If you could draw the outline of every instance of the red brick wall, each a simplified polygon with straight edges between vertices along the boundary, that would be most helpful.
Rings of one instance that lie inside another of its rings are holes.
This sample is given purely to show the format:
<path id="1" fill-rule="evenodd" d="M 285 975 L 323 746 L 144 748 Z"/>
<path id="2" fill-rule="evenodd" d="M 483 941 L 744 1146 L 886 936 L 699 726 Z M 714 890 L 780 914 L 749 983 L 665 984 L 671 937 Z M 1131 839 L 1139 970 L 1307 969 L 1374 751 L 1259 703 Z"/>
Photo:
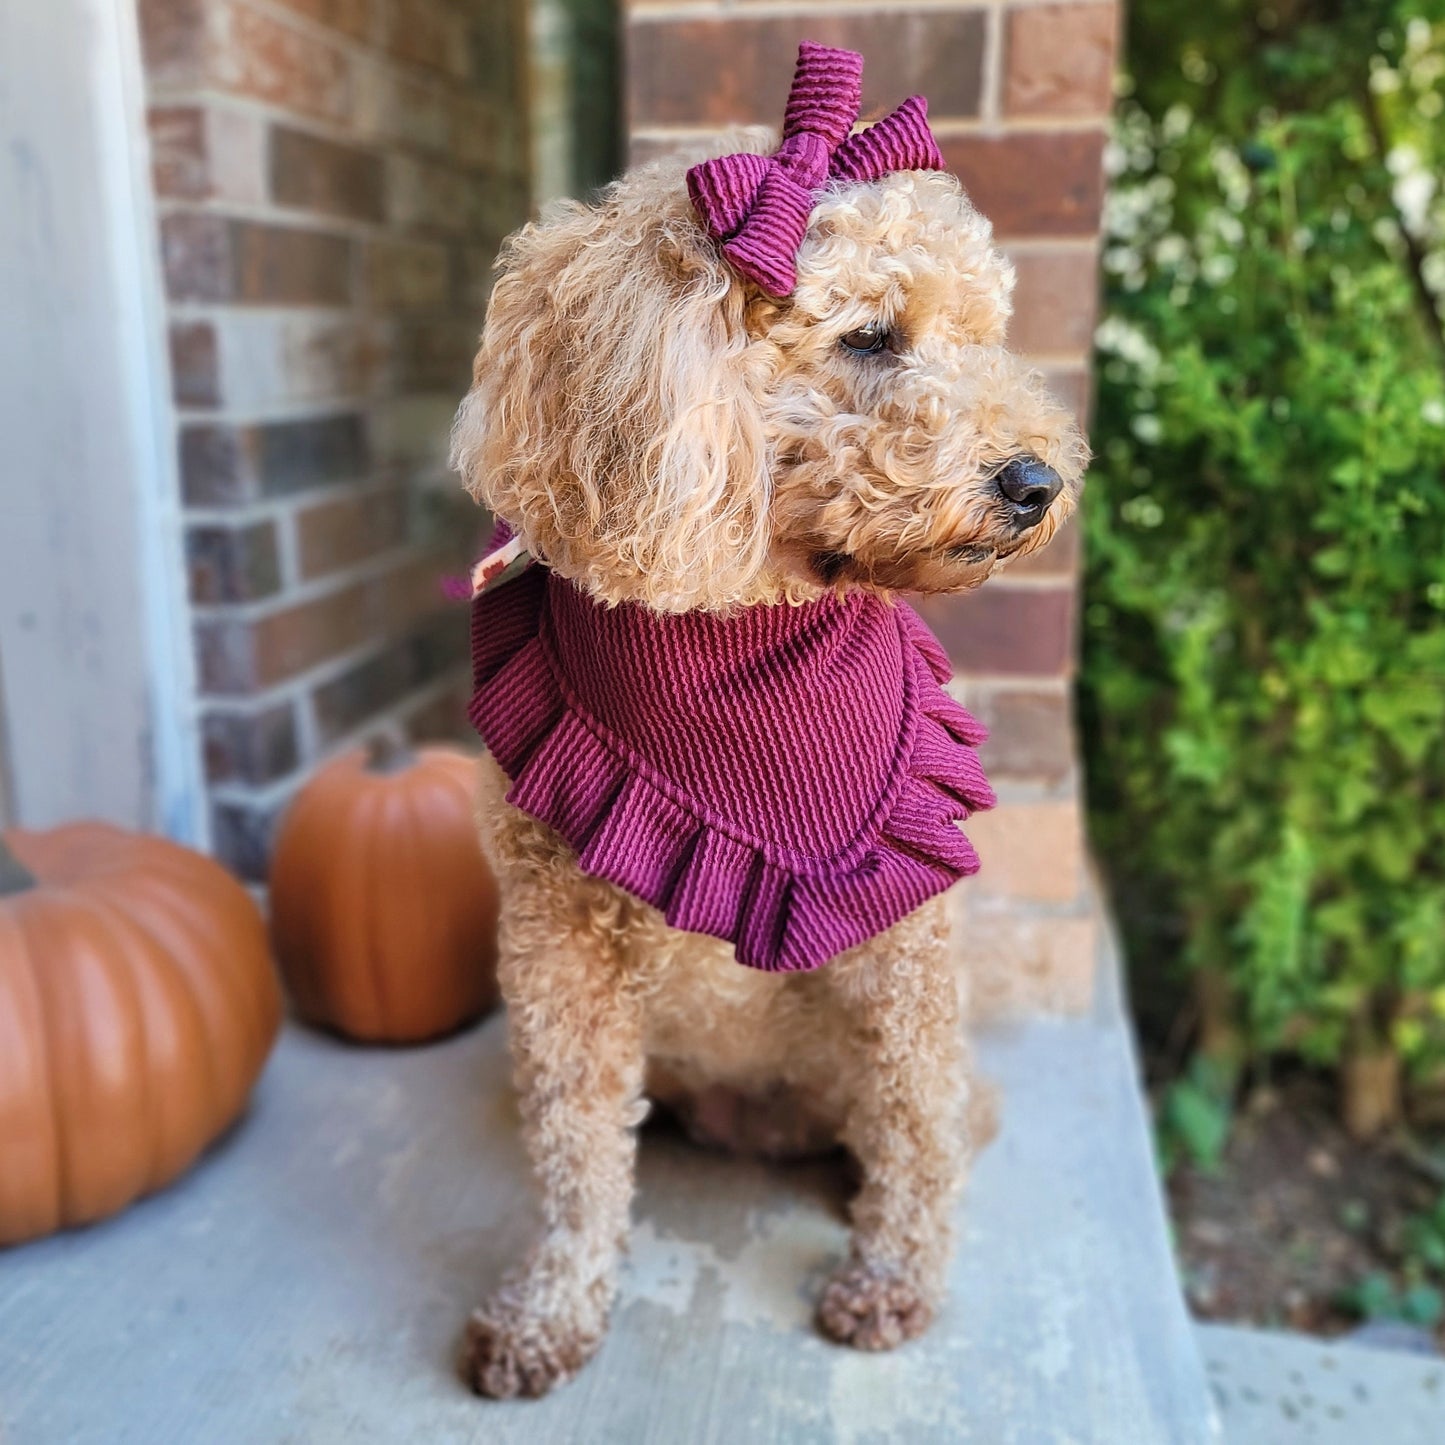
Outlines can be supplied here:
<path id="1" fill-rule="evenodd" d="M 991 0 L 863 5 L 843 0 L 630 0 L 626 7 L 627 95 L 632 155 L 638 159 L 740 122 L 778 123 L 800 38 L 850 47 L 865 54 L 864 114 L 890 108 L 911 93 L 924 93 L 943 151 L 1016 264 L 1019 279 L 1010 341 L 1044 372 L 1060 397 L 1082 413 L 1087 407 L 1089 357 L 1095 314 L 1103 152 L 1119 21 L 1115 0 Z M 967 599 L 932 602 L 924 610 L 956 659 L 963 698 L 994 730 L 985 755 L 1003 806 L 968 826 L 985 862 L 984 874 L 958 891 L 960 957 L 969 961 L 986 1012 L 1087 1005 L 1093 973 L 1096 915 L 1086 868 L 1070 700 L 1077 604 L 1078 535 L 1071 526 L 1052 546 Z"/>
<path id="2" fill-rule="evenodd" d="M 159 207 L 204 748 L 217 852 L 248 876 L 260 876 L 274 816 L 315 761 L 391 720 L 421 735 L 461 733 L 466 672 L 465 618 L 442 600 L 440 579 L 469 559 L 478 521 L 444 468 L 448 422 L 466 385 L 496 243 L 528 210 L 522 0 L 138 0 L 149 91 L 154 184 Z"/>

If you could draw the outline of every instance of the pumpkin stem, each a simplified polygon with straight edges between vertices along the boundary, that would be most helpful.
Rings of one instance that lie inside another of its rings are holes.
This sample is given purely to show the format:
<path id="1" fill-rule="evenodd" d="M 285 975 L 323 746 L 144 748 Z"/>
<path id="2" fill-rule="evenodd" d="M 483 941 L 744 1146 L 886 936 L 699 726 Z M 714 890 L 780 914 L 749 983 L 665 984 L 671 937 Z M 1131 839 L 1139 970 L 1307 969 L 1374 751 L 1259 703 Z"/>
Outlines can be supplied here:
<path id="1" fill-rule="evenodd" d="M 367 744 L 366 768 L 369 772 L 387 774 L 402 771 L 414 762 L 415 754 L 405 733 L 398 727 L 387 727 L 371 737 Z"/>
<path id="2" fill-rule="evenodd" d="M 20 893 L 35 887 L 38 880 L 11 852 L 4 839 L 0 835 L 0 898 Z"/>

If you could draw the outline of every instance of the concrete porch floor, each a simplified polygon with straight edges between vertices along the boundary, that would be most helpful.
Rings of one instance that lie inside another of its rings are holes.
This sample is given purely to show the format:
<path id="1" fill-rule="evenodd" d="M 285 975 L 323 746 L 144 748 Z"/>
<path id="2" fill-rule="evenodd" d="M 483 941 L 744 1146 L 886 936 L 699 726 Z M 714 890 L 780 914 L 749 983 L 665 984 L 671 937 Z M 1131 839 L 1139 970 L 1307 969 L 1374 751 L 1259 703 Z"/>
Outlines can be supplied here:
<path id="1" fill-rule="evenodd" d="M 420 1051 L 365 1051 L 289 1027 L 244 1122 L 180 1185 L 103 1225 L 0 1254 L 0 1439 L 9 1445 L 269 1445 L 621 1442 L 977 1442 L 981 1445 L 1187 1445 L 1219 1438 L 1206 1377 L 1175 1281 L 1128 1036 L 1115 1000 L 1105 999 L 1096 1018 L 1034 1023 L 984 1039 L 981 1063 L 1003 1092 L 1003 1132 L 980 1159 L 966 1203 L 950 1306 L 926 1338 L 888 1356 L 862 1356 L 821 1341 L 809 1324 L 814 1294 L 846 1243 L 841 1179 L 829 1165 L 776 1169 L 708 1155 L 662 1133 L 645 1137 L 633 1252 L 609 1341 L 580 1379 L 541 1403 L 492 1404 L 469 1396 L 453 1371 L 454 1346 L 468 1310 L 527 1244 L 533 1224 L 499 1017 L 464 1037 Z"/>

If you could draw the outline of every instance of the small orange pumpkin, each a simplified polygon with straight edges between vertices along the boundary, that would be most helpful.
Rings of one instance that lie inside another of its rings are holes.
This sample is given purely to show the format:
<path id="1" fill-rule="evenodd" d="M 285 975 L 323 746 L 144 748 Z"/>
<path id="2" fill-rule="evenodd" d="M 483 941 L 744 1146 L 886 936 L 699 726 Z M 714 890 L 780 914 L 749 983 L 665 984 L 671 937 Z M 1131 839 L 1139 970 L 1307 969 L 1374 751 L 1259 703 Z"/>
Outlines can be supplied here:
<path id="1" fill-rule="evenodd" d="M 259 910 L 245 889 L 217 864 L 178 845 L 89 821 L 46 832 L 10 831 L 0 835 L 0 1246 L 101 1219 L 176 1179 L 240 1113 L 274 1042 L 281 1018 L 281 999 Z"/>
<path id="2" fill-rule="evenodd" d="M 473 803 L 476 761 L 459 750 L 442 747 L 409 748 L 395 740 L 383 739 L 329 763 L 300 791 L 283 820 L 273 852 L 270 879 L 272 937 L 278 962 L 300 1015 L 363 1042 L 412 1043 L 449 1033 L 483 1014 L 496 1003 L 497 889 L 478 842 Z"/>

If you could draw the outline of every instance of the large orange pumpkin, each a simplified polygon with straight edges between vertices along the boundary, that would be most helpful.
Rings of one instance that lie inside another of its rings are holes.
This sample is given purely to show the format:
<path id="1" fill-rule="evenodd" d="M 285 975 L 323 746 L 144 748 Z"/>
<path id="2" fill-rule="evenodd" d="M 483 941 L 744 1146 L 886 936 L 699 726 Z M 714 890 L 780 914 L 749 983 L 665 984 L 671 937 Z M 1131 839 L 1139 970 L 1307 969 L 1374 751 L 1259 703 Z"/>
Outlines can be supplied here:
<path id="1" fill-rule="evenodd" d="M 245 890 L 219 865 L 178 845 L 97 823 L 75 823 L 50 832 L 0 833 L 0 1245 L 101 1219 L 175 1179 L 238 1116 L 274 1042 L 281 1016 L 281 999 L 259 910 Z"/>
<path id="2" fill-rule="evenodd" d="M 496 1002 L 497 889 L 478 842 L 473 807 L 475 761 L 462 751 L 442 747 L 410 748 L 386 740 L 344 755 L 321 770 L 298 795 L 281 824 L 270 872 L 272 935 L 277 958 L 300 1015 L 359 1041 L 415 1043 L 450 1032 L 486 1012 Z"/>

